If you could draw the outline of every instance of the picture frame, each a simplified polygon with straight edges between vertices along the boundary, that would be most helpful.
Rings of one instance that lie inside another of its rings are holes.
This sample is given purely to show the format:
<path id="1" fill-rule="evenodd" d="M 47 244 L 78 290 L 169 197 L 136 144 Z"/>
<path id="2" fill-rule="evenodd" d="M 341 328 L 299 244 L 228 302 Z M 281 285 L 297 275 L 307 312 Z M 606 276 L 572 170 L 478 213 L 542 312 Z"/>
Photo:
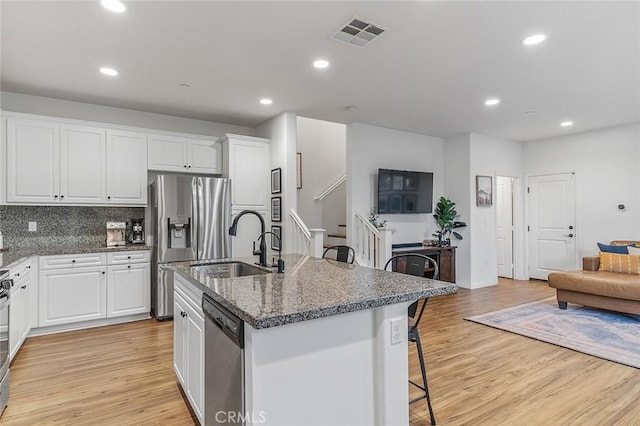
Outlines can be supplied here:
<path id="1" fill-rule="evenodd" d="M 273 226 L 271 227 L 271 231 L 273 234 L 271 237 L 271 249 L 275 250 L 276 251 L 280 251 L 281 249 L 280 245 L 281 243 L 282 234 L 282 230 L 281 226 Z M 274 234 L 275 236 L 276 234 L 277 238 L 274 238 Z"/>
<path id="2" fill-rule="evenodd" d="M 282 197 L 272 197 L 271 200 L 271 221 L 274 222 L 281 222 L 282 220 L 281 215 L 281 211 Z"/>
<path id="3" fill-rule="evenodd" d="M 476 175 L 476 205 L 480 207 L 491 207 L 492 205 L 493 194 L 492 185 L 492 177 L 488 176 Z"/>
<path id="4" fill-rule="evenodd" d="M 301 189 L 302 187 L 302 154 L 303 153 L 300 152 L 296 153 L 296 185 L 297 189 Z"/>
<path id="5" fill-rule="evenodd" d="M 271 170 L 271 193 L 274 194 L 278 194 L 282 192 L 281 183 L 282 185 L 282 169 L 280 168 L 276 168 Z"/>

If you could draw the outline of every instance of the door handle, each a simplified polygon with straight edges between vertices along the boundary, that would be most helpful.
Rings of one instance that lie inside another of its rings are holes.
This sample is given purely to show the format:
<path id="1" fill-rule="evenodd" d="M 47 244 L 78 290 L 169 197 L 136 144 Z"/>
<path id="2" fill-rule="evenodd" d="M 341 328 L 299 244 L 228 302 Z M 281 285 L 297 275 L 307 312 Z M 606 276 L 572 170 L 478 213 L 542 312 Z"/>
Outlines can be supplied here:
<path id="1" fill-rule="evenodd" d="M 574 234 L 570 233 L 571 234 L 563 234 L 563 236 L 571 238 L 574 237 Z"/>

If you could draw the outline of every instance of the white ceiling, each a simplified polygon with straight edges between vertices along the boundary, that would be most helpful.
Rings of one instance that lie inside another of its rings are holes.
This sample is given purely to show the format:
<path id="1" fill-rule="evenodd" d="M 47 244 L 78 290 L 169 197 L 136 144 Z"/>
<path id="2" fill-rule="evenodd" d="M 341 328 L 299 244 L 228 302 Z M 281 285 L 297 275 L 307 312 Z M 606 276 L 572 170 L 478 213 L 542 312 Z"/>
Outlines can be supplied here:
<path id="1" fill-rule="evenodd" d="M 1 1 L 1 90 L 38 95 L 254 127 L 282 111 L 293 111 L 302 116 L 344 123 L 359 122 L 442 137 L 463 132 L 473 132 L 517 140 L 533 140 L 640 120 L 640 3 L 636 2 L 305 2 L 125 1 L 128 11 L 120 15 L 103 10 L 98 1 Z M 375 41 L 362 49 L 331 41 L 328 36 L 355 14 L 389 29 Z M 520 44 L 524 36 L 541 32 L 548 34 L 546 43 L 526 48 Z M 106 64 L 118 68 L 121 76 L 110 78 L 98 74 L 98 68 Z M 319 56 L 331 60 L 330 69 L 314 70 L 310 62 Z M 499 96 L 501 104 L 490 109 L 482 105 L 486 97 Z M 265 96 L 274 98 L 272 106 L 260 106 L 258 99 Z M 576 122 L 569 130 L 558 126 L 564 119 Z M 345 106 L 358 106 L 356 111 L 346 111 Z M 183 82 L 191 85 L 187 90 L 178 86 Z"/>

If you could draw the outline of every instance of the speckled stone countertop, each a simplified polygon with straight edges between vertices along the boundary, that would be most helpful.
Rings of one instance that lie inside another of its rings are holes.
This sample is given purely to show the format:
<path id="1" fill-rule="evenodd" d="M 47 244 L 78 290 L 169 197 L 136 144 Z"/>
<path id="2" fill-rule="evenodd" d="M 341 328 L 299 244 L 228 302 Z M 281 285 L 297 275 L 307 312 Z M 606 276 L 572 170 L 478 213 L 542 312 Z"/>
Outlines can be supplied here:
<path id="1" fill-rule="evenodd" d="M 214 278 L 192 267 L 207 262 L 183 262 L 174 264 L 175 271 L 209 295 L 254 328 L 259 329 L 272 327 L 392 304 L 454 293 L 459 289 L 455 284 L 397 273 L 342 263 L 331 260 L 295 255 L 285 255 L 286 271 L 281 275 L 274 271 L 268 274 L 234 278 Z M 254 264 L 255 258 L 226 260 Z M 225 262 L 220 260 L 207 263 Z"/>
<path id="2" fill-rule="evenodd" d="M 63 245 L 51 247 L 34 248 L 19 250 L 9 250 L 0 252 L 0 267 L 5 268 L 16 262 L 21 261 L 28 257 L 36 255 L 41 256 L 52 255 L 75 254 L 89 253 L 108 252 L 147 250 L 152 248 L 146 245 L 129 245 L 114 247 L 107 247 L 104 245 L 97 245 L 93 244 L 83 245 L 75 244 L 73 245 Z"/>

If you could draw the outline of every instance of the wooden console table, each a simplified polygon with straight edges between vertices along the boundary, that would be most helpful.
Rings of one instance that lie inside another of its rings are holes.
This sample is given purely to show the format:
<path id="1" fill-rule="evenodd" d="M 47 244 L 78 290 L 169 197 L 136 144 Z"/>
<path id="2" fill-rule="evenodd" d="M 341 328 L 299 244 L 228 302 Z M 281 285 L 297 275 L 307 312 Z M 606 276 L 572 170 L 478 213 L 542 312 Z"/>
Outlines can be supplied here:
<path id="1" fill-rule="evenodd" d="M 423 254 L 434 259 L 438 265 L 440 274 L 439 280 L 454 283 L 456 282 L 455 267 L 455 256 L 456 246 L 441 247 L 435 246 L 421 246 L 417 246 L 396 248 L 392 248 L 392 255 L 414 253 Z M 432 277 L 433 268 L 425 270 L 425 276 Z"/>

